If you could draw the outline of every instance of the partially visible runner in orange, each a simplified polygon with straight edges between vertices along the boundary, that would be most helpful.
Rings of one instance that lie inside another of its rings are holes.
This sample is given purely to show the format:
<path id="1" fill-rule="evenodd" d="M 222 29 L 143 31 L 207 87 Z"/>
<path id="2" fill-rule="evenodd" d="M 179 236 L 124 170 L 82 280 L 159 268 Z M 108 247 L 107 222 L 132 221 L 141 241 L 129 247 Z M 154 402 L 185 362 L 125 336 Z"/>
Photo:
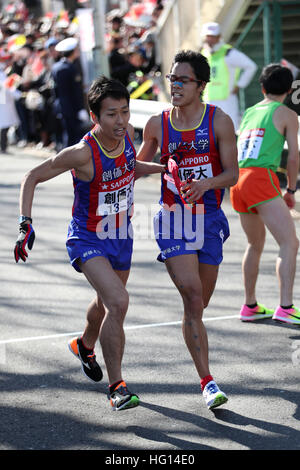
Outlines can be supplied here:
<path id="1" fill-rule="evenodd" d="M 296 113 L 282 104 L 291 89 L 293 78 L 291 71 L 279 64 L 271 64 L 262 71 L 260 79 L 264 99 L 260 102 L 246 110 L 242 120 L 238 141 L 239 177 L 237 184 L 230 189 L 231 202 L 233 207 L 239 214 L 242 227 L 248 239 L 248 244 L 243 259 L 242 265 L 245 293 L 245 302 L 240 311 L 240 317 L 242 321 L 253 321 L 271 317 L 275 320 L 293 324 L 300 324 L 300 309 L 293 306 L 293 290 L 296 268 L 296 261 L 299 244 L 294 223 L 289 210 L 295 206 L 295 193 L 297 189 L 297 178 L 299 170 L 298 129 L 298 118 Z M 266 230 L 266 226 L 280 247 L 276 268 L 280 291 L 279 304 L 275 311 L 257 302 L 256 293 L 256 284 L 258 276 L 260 259 L 264 247 Z M 280 162 L 285 139 L 288 145 L 287 176 L 288 187 L 283 197 L 276 172 Z"/>
<path id="2" fill-rule="evenodd" d="M 281 192 L 279 180 L 275 172 L 268 168 L 251 167 L 249 168 L 240 168 L 239 173 L 239 179 L 237 184 L 232 188 L 231 195 L 231 200 L 235 210 L 240 213 L 258 213 L 257 206 L 281 196 Z"/>

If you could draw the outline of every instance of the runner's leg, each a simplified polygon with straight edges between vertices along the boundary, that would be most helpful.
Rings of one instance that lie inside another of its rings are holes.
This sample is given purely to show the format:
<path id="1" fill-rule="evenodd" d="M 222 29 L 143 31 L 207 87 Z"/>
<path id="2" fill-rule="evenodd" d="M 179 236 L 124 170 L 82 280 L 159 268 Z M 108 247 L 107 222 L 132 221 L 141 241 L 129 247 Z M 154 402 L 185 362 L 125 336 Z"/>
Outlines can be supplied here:
<path id="1" fill-rule="evenodd" d="M 189 351 L 191 355 L 200 378 L 210 375 L 208 363 L 208 342 L 206 329 L 202 320 L 203 308 L 204 308 L 203 299 L 203 292 L 202 285 L 199 273 L 199 264 L 197 255 L 191 254 L 189 255 L 183 255 L 170 258 L 165 261 L 169 274 L 180 294 L 182 298 L 184 306 L 184 316 L 182 326 L 183 336 Z"/>
<path id="2" fill-rule="evenodd" d="M 82 336 L 82 341 L 86 348 L 93 349 L 99 336 L 100 329 L 103 319 L 105 315 L 105 310 L 102 302 L 97 296 L 90 304 L 87 311 L 87 317 L 86 326 L 84 332 Z"/>
<path id="3" fill-rule="evenodd" d="M 100 333 L 100 329 L 103 319 L 105 315 L 105 309 L 101 300 L 97 296 L 90 304 L 87 311 L 87 320 L 85 329 L 82 338 L 84 344 L 88 349 L 93 349 L 98 338 Z M 115 273 L 119 276 L 125 287 L 129 275 L 128 271 L 123 271 L 115 270 Z"/>
<path id="4" fill-rule="evenodd" d="M 214 291 L 217 280 L 218 275 L 219 267 L 218 265 L 211 265 L 203 263 L 199 263 L 199 273 L 202 285 L 203 293 L 203 299 L 204 309 L 208 306 L 210 299 Z"/>
<path id="5" fill-rule="evenodd" d="M 242 227 L 247 237 L 248 243 L 242 262 L 242 269 L 245 292 L 245 305 L 252 305 L 257 301 L 256 296 L 256 284 L 259 271 L 259 264 L 265 241 L 265 236 L 266 232 L 264 222 L 258 214 L 240 214 L 240 219 Z"/>
<path id="6" fill-rule="evenodd" d="M 208 305 L 211 297 L 214 291 L 218 275 L 219 266 L 200 263 L 199 266 L 199 273 L 202 285 L 203 295 L 203 302 L 204 310 Z M 208 347 L 207 345 L 207 355 L 206 359 L 208 365 L 209 364 Z"/>
<path id="7" fill-rule="evenodd" d="M 128 307 L 129 300 L 125 285 L 129 275 L 129 271 L 125 271 L 117 273 L 112 269 L 111 265 L 107 259 L 103 257 L 96 257 L 89 260 L 80 266 L 82 271 L 97 293 L 97 305 L 103 304 L 105 312 L 100 328 L 100 342 L 110 384 L 114 383 L 122 379 L 121 366 L 124 351 L 125 339 L 123 324 Z M 95 303 L 92 310 L 95 314 Z"/>
<path id="8" fill-rule="evenodd" d="M 299 246 L 299 241 L 296 235 L 295 225 L 288 208 L 286 204 L 282 198 L 279 197 L 260 205 L 257 209 L 265 224 L 268 228 L 275 239 L 279 246 L 279 254 L 277 259 L 276 270 L 280 288 L 280 305 L 287 306 L 293 304 L 293 290 L 296 267 L 297 254 Z"/>

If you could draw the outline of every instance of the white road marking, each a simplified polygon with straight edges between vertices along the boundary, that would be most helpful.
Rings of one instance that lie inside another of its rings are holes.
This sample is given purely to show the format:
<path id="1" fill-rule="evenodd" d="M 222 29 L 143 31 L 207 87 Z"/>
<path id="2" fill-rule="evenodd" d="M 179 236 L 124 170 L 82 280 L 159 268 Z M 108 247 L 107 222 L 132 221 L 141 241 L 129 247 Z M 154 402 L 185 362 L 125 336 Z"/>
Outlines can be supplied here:
<path id="1" fill-rule="evenodd" d="M 74 336 L 81 335 L 83 331 L 75 332 L 65 333 L 49 335 L 18 338 L 11 339 L 5 340 L 0 341 L 0 345 L 23 342 L 40 340 L 55 339 L 61 337 Z M 167 326 L 181 325 L 182 321 L 173 321 L 175 322 L 155 323 L 146 324 L 138 325 L 129 325 L 124 327 L 125 330 L 131 330 L 147 328 L 151 328 Z M 232 319 L 240 317 L 237 315 L 233 315 L 229 316 L 225 316 L 205 318 L 204 322 Z"/>

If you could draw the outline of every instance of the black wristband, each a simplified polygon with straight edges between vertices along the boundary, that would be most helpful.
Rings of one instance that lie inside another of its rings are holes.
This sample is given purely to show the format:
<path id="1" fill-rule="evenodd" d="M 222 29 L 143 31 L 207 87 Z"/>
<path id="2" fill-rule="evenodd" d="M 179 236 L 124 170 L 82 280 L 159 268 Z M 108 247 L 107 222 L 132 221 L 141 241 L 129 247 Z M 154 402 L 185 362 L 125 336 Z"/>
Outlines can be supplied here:
<path id="1" fill-rule="evenodd" d="M 297 191 L 297 187 L 295 190 L 293 190 L 289 188 L 287 188 L 286 191 L 290 194 L 295 194 L 295 192 Z"/>

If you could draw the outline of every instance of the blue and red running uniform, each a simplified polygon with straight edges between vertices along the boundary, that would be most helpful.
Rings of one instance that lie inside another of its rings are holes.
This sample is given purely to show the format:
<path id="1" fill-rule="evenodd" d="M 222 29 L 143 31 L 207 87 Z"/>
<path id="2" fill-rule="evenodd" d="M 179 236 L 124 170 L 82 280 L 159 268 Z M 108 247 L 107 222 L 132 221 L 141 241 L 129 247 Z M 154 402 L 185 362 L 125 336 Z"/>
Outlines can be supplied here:
<path id="1" fill-rule="evenodd" d="M 130 269 L 132 250 L 132 230 L 130 221 L 133 210 L 133 199 L 136 159 L 136 151 L 127 132 L 124 139 L 122 152 L 118 155 L 111 157 L 107 154 L 96 137 L 95 128 L 83 137 L 83 141 L 90 146 L 94 169 L 94 175 L 91 181 L 87 182 L 77 178 L 74 169 L 72 173 L 74 190 L 74 199 L 72 211 L 72 219 L 69 226 L 67 241 L 66 245 L 72 265 L 77 271 L 81 271 L 78 265 L 78 258 L 83 262 L 95 256 L 103 256 L 109 259 L 114 269 L 125 270 Z"/>
<path id="2" fill-rule="evenodd" d="M 170 257 L 184 254 L 197 253 L 199 262 L 216 265 L 220 264 L 223 258 L 223 244 L 229 235 L 229 228 L 227 220 L 221 208 L 224 193 L 224 189 L 208 190 L 203 195 L 190 210 L 194 213 L 192 217 L 180 217 L 180 211 L 183 215 L 187 211 L 177 191 L 173 178 L 169 173 L 162 174 L 160 203 L 162 207 L 154 219 L 154 228 L 157 242 L 161 251 L 158 260 L 163 261 Z M 205 103 L 202 117 L 196 128 L 183 130 L 175 127 L 172 121 L 172 109 L 162 112 L 162 136 L 161 155 L 175 153 L 178 147 L 186 150 L 179 153 L 181 157 L 178 162 L 178 171 L 180 180 L 184 181 L 194 172 L 194 179 L 199 179 L 215 177 L 223 171 L 219 152 L 215 138 L 213 125 L 216 107 Z"/>

